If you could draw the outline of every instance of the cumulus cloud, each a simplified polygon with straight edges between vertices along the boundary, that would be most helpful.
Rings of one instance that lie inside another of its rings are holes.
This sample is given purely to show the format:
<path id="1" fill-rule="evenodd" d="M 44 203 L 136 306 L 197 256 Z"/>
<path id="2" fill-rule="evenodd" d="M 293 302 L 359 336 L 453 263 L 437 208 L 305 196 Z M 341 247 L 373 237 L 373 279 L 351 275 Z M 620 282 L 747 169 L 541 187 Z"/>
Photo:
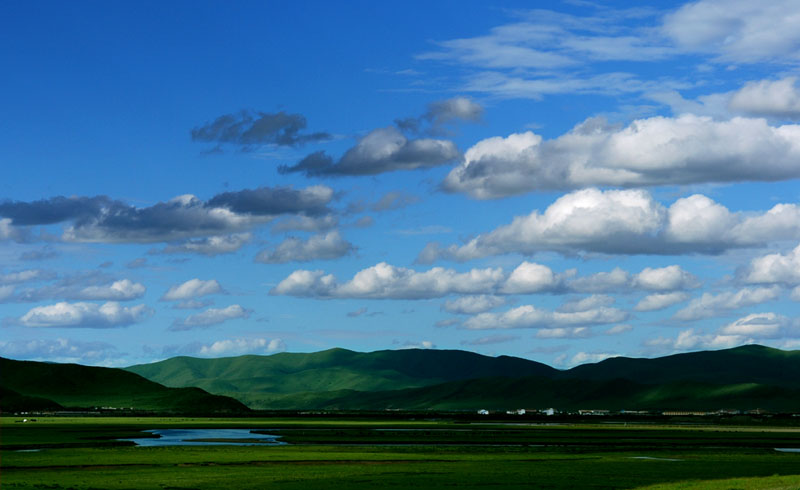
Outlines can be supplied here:
<path id="1" fill-rule="evenodd" d="M 742 63 L 775 62 L 800 61 L 800 33 L 796 27 L 797 18 L 800 14 L 800 6 L 794 0 L 778 0 L 762 5 L 742 0 L 703 0 L 687 4 L 665 17 L 662 29 L 682 50 L 708 54 L 720 62 L 738 62 Z"/>
<path id="2" fill-rule="evenodd" d="M 490 335 L 492 336 L 487 336 L 476 339 L 468 340 L 462 340 L 460 345 L 477 346 L 489 345 L 493 344 L 509 342 L 519 339 L 521 337 L 510 335 Z"/>
<path id="3" fill-rule="evenodd" d="M 506 304 L 506 300 L 501 297 L 489 295 L 477 295 L 475 296 L 466 296 L 445 302 L 441 309 L 450 313 L 470 315 L 487 311 Z"/>
<path id="4" fill-rule="evenodd" d="M 221 143 L 238 145 L 244 149 L 258 145 L 296 146 L 307 143 L 329 139 L 330 135 L 324 132 L 304 133 L 307 125 L 306 118 L 300 114 L 292 114 L 281 111 L 276 113 L 269 113 L 243 110 L 238 113 L 222 115 L 218 117 L 213 121 L 191 129 L 191 140 L 198 142 Z"/>
<path id="5" fill-rule="evenodd" d="M 86 342 L 62 338 L 54 340 L 22 340 L 0 341 L 0 355 L 4 357 L 30 360 L 69 363 L 96 364 L 118 356 L 118 352 L 115 347 L 110 344 L 98 341 Z"/>
<path id="6" fill-rule="evenodd" d="M 765 120 L 739 117 L 723 121 L 716 121 L 709 117 L 684 114 L 674 118 L 658 117 L 636 120 L 626 127 L 611 125 L 602 119 L 590 118 L 556 139 L 546 140 L 531 132 L 482 140 L 467 151 L 461 164 L 452 170 L 443 182 L 444 189 L 451 192 L 463 192 L 477 199 L 492 199 L 538 190 L 564 190 L 594 186 L 641 186 L 720 182 L 785 180 L 800 177 L 800 171 L 794 163 L 800 156 L 800 125 L 769 126 Z"/>
<path id="7" fill-rule="evenodd" d="M 445 128 L 459 122 L 479 122 L 483 115 L 483 107 L 471 99 L 464 97 L 456 97 L 430 103 L 426 112 L 421 117 L 412 117 L 396 120 L 395 123 L 399 129 L 414 132 L 420 132 L 425 124 L 429 125 L 425 132 L 436 135 L 446 133 Z"/>
<path id="8" fill-rule="evenodd" d="M 695 277 L 678 266 L 670 266 L 658 269 L 647 268 L 637 274 L 631 274 L 618 268 L 609 273 L 603 272 L 577 278 L 573 269 L 560 274 L 541 264 L 524 261 L 508 274 L 499 268 L 471 269 L 465 272 L 436 267 L 421 272 L 388 264 L 384 262 L 360 271 L 349 281 L 341 283 L 332 275 L 319 270 L 296 270 L 283 280 L 272 290 L 270 294 L 324 298 L 398 299 L 426 299 L 465 294 L 474 296 L 450 301 L 444 306 L 447 311 L 458 312 L 466 308 L 493 308 L 501 304 L 497 295 L 530 294 L 542 293 L 561 294 L 571 292 L 584 293 L 588 292 L 597 293 L 614 291 L 627 293 L 642 290 L 666 291 L 696 287 L 698 283 Z M 603 301 L 608 298 L 600 296 L 583 300 L 576 304 Z M 651 281 L 658 276 L 665 280 L 659 285 Z"/>
<path id="9" fill-rule="evenodd" d="M 738 271 L 738 275 L 743 282 L 754 284 L 780 284 L 786 286 L 795 286 L 800 284 L 800 245 L 786 254 L 769 254 L 759 257 L 753 259 L 748 266 Z"/>
<path id="10" fill-rule="evenodd" d="M 562 327 L 560 328 L 543 328 L 537 331 L 536 336 L 538 338 L 555 338 L 559 339 L 566 338 L 584 338 L 593 334 L 588 327 Z"/>
<path id="11" fill-rule="evenodd" d="M 192 195 L 185 195 L 147 207 L 137 208 L 105 196 L 91 197 L 58 197 L 31 202 L 7 201 L 0 204 L 0 214 L 17 226 L 47 225 L 68 222 L 61 239 L 82 242 L 129 242 L 140 243 L 183 240 L 189 238 L 220 235 L 244 230 L 284 215 L 322 216 L 330 212 L 327 206 L 333 197 L 333 190 L 324 186 L 312 186 L 302 189 L 283 187 L 267 187 L 222 193 L 205 202 Z"/>
<path id="12" fill-rule="evenodd" d="M 613 297 L 606 295 L 592 295 L 584 298 L 567 301 L 560 306 L 557 311 L 565 313 L 573 313 L 587 311 L 602 307 L 610 306 L 615 303 L 615 299 Z"/>
<path id="13" fill-rule="evenodd" d="M 582 311 L 572 312 L 564 312 L 539 309 L 531 305 L 523 305 L 501 313 L 482 313 L 470 318 L 463 323 L 464 328 L 476 330 L 489 329 L 530 328 L 540 328 L 547 329 L 617 323 L 628 319 L 628 314 L 615 308 L 605 307 L 599 307 Z"/>
<path id="14" fill-rule="evenodd" d="M 197 355 L 214 357 L 225 356 L 233 356 L 247 354 L 268 354 L 286 351 L 286 343 L 281 339 L 277 338 L 273 339 L 259 338 L 248 339 L 244 338 L 237 338 L 217 341 L 207 345 L 201 345 L 197 350 Z"/>
<path id="15" fill-rule="evenodd" d="M 642 312 L 662 310 L 671 306 L 689 299 L 689 295 L 684 292 L 673 292 L 669 293 L 657 293 L 646 296 L 640 300 L 634 308 L 634 310 Z"/>
<path id="16" fill-rule="evenodd" d="M 86 328 L 109 328 L 124 327 L 144 320 L 153 314 L 153 310 L 144 305 L 139 305 L 127 307 L 122 306 L 117 302 L 109 302 L 102 304 L 79 302 L 75 303 L 61 302 L 51 305 L 34 307 L 16 321 L 20 324 L 27 327 L 63 327 Z"/>
<path id="17" fill-rule="evenodd" d="M 715 295 L 705 292 L 701 297 L 693 299 L 686 307 L 676 312 L 674 318 L 687 321 L 713 317 L 722 312 L 738 309 L 759 304 L 777 299 L 781 291 L 779 287 L 771 287 L 744 288 L 738 291 L 725 292 Z"/>
<path id="18" fill-rule="evenodd" d="M 426 263 L 441 258 L 463 261 L 499 254 L 518 253 L 529 255 L 543 251 L 554 251 L 571 254 L 578 252 L 596 252 L 610 254 L 674 254 L 697 253 L 716 254 L 732 248 L 761 246 L 775 241 L 800 239 L 800 207 L 793 204 L 779 204 L 761 214 L 734 213 L 705 196 L 698 194 L 677 200 L 667 208 L 656 201 L 644 190 L 601 190 L 590 188 L 567 194 L 559 198 L 542 213 L 537 210 L 525 216 L 518 216 L 509 224 L 503 225 L 488 233 L 480 234 L 462 246 L 452 245 L 443 249 L 438 243 L 429 243 L 417 258 L 419 262 Z"/>
<path id="19" fill-rule="evenodd" d="M 337 161 L 323 152 L 314 152 L 293 166 L 282 166 L 278 169 L 280 173 L 302 172 L 307 176 L 351 176 L 372 175 L 394 171 L 427 168 L 446 164 L 460 157 L 460 153 L 452 141 L 423 138 L 417 139 L 409 139 L 397 128 L 390 126 L 373 130 L 350 149 Z"/>
<path id="20" fill-rule="evenodd" d="M 187 330 L 199 327 L 207 327 L 219 324 L 229 320 L 249 317 L 252 311 L 244 308 L 238 304 L 234 304 L 224 308 L 211 308 L 200 313 L 190 315 L 184 319 L 174 321 L 169 330 L 178 331 Z"/>
<path id="21" fill-rule="evenodd" d="M 797 77 L 787 77 L 779 80 L 763 80 L 750 82 L 733 94 L 729 103 L 730 110 L 757 116 L 790 119 L 800 119 L 800 88 L 797 84 Z"/>
<path id="22" fill-rule="evenodd" d="M 166 293 L 162 296 L 161 300 L 165 301 L 186 300 L 212 294 L 221 294 L 225 292 L 217 280 L 203 280 L 195 278 L 183 283 L 171 286 Z"/>
<path id="23" fill-rule="evenodd" d="M 632 330 L 634 328 L 630 325 L 626 324 L 622 324 L 611 327 L 604 332 L 605 335 L 617 335 L 625 333 Z"/>
<path id="24" fill-rule="evenodd" d="M 234 253 L 251 240 L 252 236 L 250 233 L 235 233 L 233 234 L 214 236 L 187 240 L 181 243 L 173 244 L 167 246 L 159 251 L 153 253 L 168 254 L 199 254 L 209 256 L 213 256 L 224 254 Z"/>
<path id="25" fill-rule="evenodd" d="M 337 229 L 324 234 L 312 235 L 307 241 L 294 237 L 289 237 L 273 249 L 262 250 L 255 258 L 255 262 L 266 263 L 305 262 L 317 260 L 331 260 L 340 258 L 352 252 L 355 248 L 351 243 L 343 239 Z"/>
<path id="26" fill-rule="evenodd" d="M 320 271 L 296 270 L 271 290 L 269 294 L 308 297 L 337 298 L 388 299 L 423 299 L 441 297 L 452 294 L 480 294 L 496 286 L 505 276 L 500 268 L 473 269 L 464 273 L 437 267 L 424 272 L 393 266 L 384 262 L 360 271 L 350 281 L 339 284 L 334 276 Z"/>
<path id="27" fill-rule="evenodd" d="M 18 289 L 14 296 L 6 298 L 6 301 L 21 302 L 36 302 L 54 299 L 79 300 L 128 301 L 140 298 L 145 294 L 146 288 L 143 284 L 134 282 L 128 279 L 110 281 L 106 274 L 91 272 L 70 275 L 63 277 L 56 283 L 34 288 Z"/>

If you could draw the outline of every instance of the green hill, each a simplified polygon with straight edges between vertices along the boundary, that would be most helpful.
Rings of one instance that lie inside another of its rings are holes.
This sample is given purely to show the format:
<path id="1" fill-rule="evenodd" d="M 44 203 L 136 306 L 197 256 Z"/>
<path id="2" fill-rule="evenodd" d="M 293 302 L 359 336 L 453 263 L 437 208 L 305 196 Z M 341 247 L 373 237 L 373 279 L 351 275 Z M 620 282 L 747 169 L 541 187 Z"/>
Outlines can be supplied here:
<path id="1" fill-rule="evenodd" d="M 619 410 L 693 410 L 711 411 L 723 408 L 733 408 L 741 410 L 763 409 L 779 411 L 800 411 L 800 390 L 755 384 L 721 385 L 697 382 L 679 382 L 657 385 L 649 385 L 622 379 L 608 380 L 529 378 L 489 378 L 452 382 L 420 388 L 373 392 L 344 391 L 329 393 L 291 395 L 275 401 L 275 408 L 340 409 L 344 410 L 363 409 L 377 410 L 392 409 L 419 410 L 474 410 L 541 409 L 553 407 L 563 410 L 596 409 Z"/>
<path id="2" fill-rule="evenodd" d="M 614 358 L 561 371 L 537 362 L 508 356 L 492 357 L 456 350 L 403 350 L 360 353 L 342 349 L 334 349 L 310 354 L 284 353 L 267 356 L 245 356 L 215 359 L 179 357 L 151 364 L 131 366 L 128 370 L 165 385 L 175 387 L 196 386 L 213 393 L 232 396 L 254 409 L 454 409 L 458 410 L 528 408 L 555 406 L 559 408 L 712 410 L 721 408 L 789 410 L 800 411 L 800 353 L 753 345 L 724 350 L 681 354 L 652 359 Z"/>
<path id="3" fill-rule="evenodd" d="M 3 401 L 1 407 L 3 411 L 42 410 L 58 409 L 59 407 L 80 408 L 108 407 L 179 413 L 215 413 L 244 412 L 248 409 L 238 401 L 224 396 L 212 395 L 199 388 L 169 388 L 122 369 L 84 366 L 75 364 L 63 364 L 13 360 L 0 358 L 0 385 Z"/>
<path id="4" fill-rule="evenodd" d="M 426 386 L 452 381 L 488 377 L 555 376 L 558 371 L 542 363 L 507 356 L 489 357 L 469 352 L 453 350 L 390 350 L 362 353 L 341 349 L 333 349 L 310 354 L 284 353 L 267 356 L 246 356 L 212 359 L 178 357 L 155 363 L 132 366 L 126 369 L 167 386 L 196 386 L 213 393 L 235 397 L 253 408 L 287 408 L 281 400 L 298 399 L 294 395 L 301 393 L 310 398 L 314 398 L 313 394 L 350 390 L 361 392 L 383 391 Z"/>
<path id="5" fill-rule="evenodd" d="M 620 357 L 607 359 L 602 362 L 578 366 L 562 373 L 560 377 L 566 377 L 596 380 L 622 378 L 643 383 L 656 384 L 686 381 L 706 382 L 718 384 L 731 384 L 752 383 L 794 388 L 800 388 L 800 351 L 785 351 L 758 345 L 746 345 L 730 349 L 679 354 L 651 359 L 632 358 Z"/>

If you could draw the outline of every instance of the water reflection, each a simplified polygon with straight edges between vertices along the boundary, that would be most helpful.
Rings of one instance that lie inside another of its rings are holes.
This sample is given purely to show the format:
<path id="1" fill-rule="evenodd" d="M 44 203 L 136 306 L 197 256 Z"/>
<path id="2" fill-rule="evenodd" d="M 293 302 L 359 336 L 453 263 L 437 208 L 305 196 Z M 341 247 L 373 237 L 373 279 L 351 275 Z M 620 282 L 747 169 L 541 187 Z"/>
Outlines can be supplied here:
<path id="1" fill-rule="evenodd" d="M 287 443 L 277 440 L 281 436 L 273 435 L 252 433 L 250 429 L 157 429 L 143 431 L 159 437 L 120 439 L 133 442 L 140 446 L 192 446 L 215 445 L 234 445 L 243 446 L 266 445 L 282 445 Z"/>

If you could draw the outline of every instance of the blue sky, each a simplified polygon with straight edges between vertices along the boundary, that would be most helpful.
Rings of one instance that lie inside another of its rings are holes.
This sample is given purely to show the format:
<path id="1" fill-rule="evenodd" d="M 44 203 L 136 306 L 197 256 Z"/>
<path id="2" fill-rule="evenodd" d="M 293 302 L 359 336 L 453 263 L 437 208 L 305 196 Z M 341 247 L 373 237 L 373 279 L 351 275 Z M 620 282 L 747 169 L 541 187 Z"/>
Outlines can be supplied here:
<path id="1" fill-rule="evenodd" d="M 119 366 L 183 355 L 214 357 L 252 353 L 309 352 L 338 346 L 362 351 L 419 347 L 522 356 L 563 368 L 616 355 L 648 356 L 757 343 L 788 349 L 800 349 L 800 192 L 800 3 L 780 0 L 765 6 L 743 1 L 656 2 L 631 9 L 628 2 L 561 2 L 437 2 L 343 6 L 325 2 L 286 3 L 144 2 L 17 3 L 0 5 L 0 163 L 0 355 L 15 358 Z"/>

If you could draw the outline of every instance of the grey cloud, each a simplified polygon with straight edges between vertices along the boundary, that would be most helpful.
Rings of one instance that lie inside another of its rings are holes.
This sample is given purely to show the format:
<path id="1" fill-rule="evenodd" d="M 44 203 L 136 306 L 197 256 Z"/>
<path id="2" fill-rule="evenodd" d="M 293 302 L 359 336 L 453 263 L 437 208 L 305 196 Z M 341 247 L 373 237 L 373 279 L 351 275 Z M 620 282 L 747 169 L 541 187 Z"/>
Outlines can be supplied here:
<path id="1" fill-rule="evenodd" d="M 372 210 L 377 212 L 382 211 L 399 209 L 419 202 L 419 197 L 415 195 L 407 193 L 403 191 L 390 191 L 385 194 L 371 206 Z"/>
<path id="2" fill-rule="evenodd" d="M 236 303 L 227 307 L 218 309 L 212 308 L 197 314 L 190 315 L 184 319 L 175 321 L 169 329 L 173 331 L 180 331 L 189 330 L 195 328 L 203 328 L 219 324 L 232 319 L 248 318 L 251 314 L 252 310 L 246 309 Z"/>
<path id="3" fill-rule="evenodd" d="M 43 248 L 45 249 L 27 251 L 20 254 L 19 259 L 25 261 L 42 261 L 54 258 L 59 256 L 59 252 L 48 248 Z"/>
<path id="4" fill-rule="evenodd" d="M 283 187 L 264 187 L 220 194 L 205 202 L 191 195 L 180 196 L 167 202 L 161 202 L 148 207 L 138 208 L 102 196 L 93 198 L 67 198 L 59 197 L 30 203 L 22 202 L 7 202 L 0 205 L 0 216 L 6 216 L 2 221 L 11 220 L 12 225 L 45 225 L 60 222 L 69 222 L 61 238 L 67 241 L 92 242 L 128 242 L 141 243 L 179 240 L 196 237 L 212 236 L 241 231 L 283 215 L 322 216 L 330 212 L 327 206 L 333 198 L 333 190 L 324 186 L 312 186 L 302 189 Z"/>
<path id="5" fill-rule="evenodd" d="M 283 174 L 300 172 L 308 176 L 356 176 L 373 175 L 394 171 L 427 168 L 446 164 L 460 158 L 460 153 L 453 142 L 447 140 L 427 139 L 408 139 L 396 128 L 392 126 L 373 130 L 350 149 L 336 162 L 329 156 L 323 152 L 312 153 L 294 166 L 279 166 L 278 171 Z"/>
<path id="6" fill-rule="evenodd" d="M 292 114 L 284 112 L 270 113 L 243 110 L 238 113 L 222 115 L 213 121 L 202 126 L 196 127 L 191 130 L 192 141 L 234 144 L 246 148 L 253 145 L 262 145 L 267 144 L 283 146 L 295 146 L 307 143 L 325 140 L 331 138 L 330 134 L 323 132 L 303 133 L 307 126 L 306 118 L 300 114 Z"/>
<path id="7" fill-rule="evenodd" d="M 520 337 L 516 336 L 506 335 L 491 335 L 493 336 L 488 336 L 470 340 L 462 340 L 460 345 L 479 346 L 488 345 L 500 343 L 511 342 L 509 341 L 519 340 Z"/>
<path id="8" fill-rule="evenodd" d="M 294 237 L 289 237 L 273 249 L 262 250 L 255 258 L 255 262 L 268 263 L 303 262 L 317 260 L 331 260 L 340 258 L 352 252 L 355 248 L 351 243 L 343 239 L 338 231 L 334 230 L 323 235 L 319 234 L 311 236 L 307 241 Z"/>
<path id="9" fill-rule="evenodd" d="M 200 238 L 196 239 L 190 239 L 180 243 L 169 245 L 160 250 L 151 251 L 152 253 L 159 254 L 199 254 L 209 256 L 234 253 L 251 240 L 252 236 L 250 233 L 236 233 L 234 234 L 224 235 Z"/>

